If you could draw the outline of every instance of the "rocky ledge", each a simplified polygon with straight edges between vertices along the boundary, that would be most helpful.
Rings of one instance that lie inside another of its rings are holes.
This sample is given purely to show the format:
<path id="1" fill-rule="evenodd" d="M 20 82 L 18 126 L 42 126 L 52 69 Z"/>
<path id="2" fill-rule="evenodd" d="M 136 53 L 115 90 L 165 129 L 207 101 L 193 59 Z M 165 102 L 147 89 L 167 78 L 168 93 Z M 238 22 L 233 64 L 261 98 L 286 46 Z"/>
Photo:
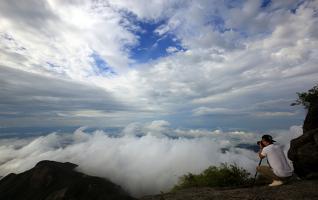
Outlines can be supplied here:
<path id="1" fill-rule="evenodd" d="M 210 188 L 207 187 L 203 188 L 191 188 L 169 193 L 151 196 L 146 196 L 140 199 L 143 200 L 215 200 L 236 200 L 240 199 L 249 200 L 312 200 L 318 199 L 318 180 L 309 180 L 303 181 L 296 181 L 283 185 L 275 187 L 263 186 L 258 186 L 247 188 L 224 189 Z"/>

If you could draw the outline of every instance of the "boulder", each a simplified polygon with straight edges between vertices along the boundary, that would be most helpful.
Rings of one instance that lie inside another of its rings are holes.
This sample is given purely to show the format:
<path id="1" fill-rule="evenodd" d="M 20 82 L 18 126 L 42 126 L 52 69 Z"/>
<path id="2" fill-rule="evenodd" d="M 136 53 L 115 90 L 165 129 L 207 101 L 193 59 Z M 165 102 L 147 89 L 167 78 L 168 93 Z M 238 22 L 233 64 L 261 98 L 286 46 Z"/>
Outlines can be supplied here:
<path id="1" fill-rule="evenodd" d="M 304 133 L 304 134 L 297 138 L 292 140 L 290 144 L 290 148 L 288 152 L 288 155 L 289 159 L 293 161 L 293 164 L 295 172 L 298 176 L 305 178 L 313 178 L 318 177 L 318 129 L 313 129 L 315 130 L 308 131 Z"/>

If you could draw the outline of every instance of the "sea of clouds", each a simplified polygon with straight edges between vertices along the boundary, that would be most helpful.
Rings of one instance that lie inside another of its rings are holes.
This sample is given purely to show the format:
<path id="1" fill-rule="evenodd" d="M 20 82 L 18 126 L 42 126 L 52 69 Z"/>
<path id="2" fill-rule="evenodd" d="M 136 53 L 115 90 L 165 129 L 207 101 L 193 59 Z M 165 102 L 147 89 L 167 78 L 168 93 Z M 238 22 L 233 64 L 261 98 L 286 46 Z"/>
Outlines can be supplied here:
<path id="1" fill-rule="evenodd" d="M 167 121 L 160 120 L 147 123 L 131 123 L 115 135 L 99 130 L 91 132 L 87 131 L 82 127 L 71 133 L 54 132 L 47 135 L 30 138 L 12 138 L 0 139 L 0 177 L 12 172 L 19 173 L 31 168 L 38 162 L 42 160 L 53 160 L 63 162 L 72 162 L 78 164 L 77 170 L 88 174 L 107 178 L 119 185 L 136 197 L 170 190 L 178 181 L 179 177 L 189 172 L 194 173 L 199 173 L 211 165 L 218 165 L 223 162 L 235 163 L 253 173 L 258 162 L 257 154 L 252 150 L 236 147 L 240 144 L 254 144 L 265 133 L 258 133 L 239 131 L 231 131 L 195 129 L 182 129 L 172 128 Z M 302 131 L 301 126 L 294 126 L 287 130 L 283 130 L 270 132 L 287 153 L 290 140 L 300 135 Z"/>

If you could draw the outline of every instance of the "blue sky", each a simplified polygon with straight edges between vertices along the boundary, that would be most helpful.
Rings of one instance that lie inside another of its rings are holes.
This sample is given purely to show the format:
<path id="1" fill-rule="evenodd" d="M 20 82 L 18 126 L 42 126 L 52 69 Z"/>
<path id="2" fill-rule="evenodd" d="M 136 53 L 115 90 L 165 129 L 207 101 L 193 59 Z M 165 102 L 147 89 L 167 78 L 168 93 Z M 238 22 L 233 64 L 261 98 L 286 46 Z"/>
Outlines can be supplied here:
<path id="1" fill-rule="evenodd" d="M 0 49 L 1 53 L 0 70 L 1 80 L 0 93 L 1 97 L 0 104 L 1 111 L 0 126 L 1 130 L 23 127 L 124 127 L 134 122 L 146 123 L 157 120 L 167 121 L 173 127 L 190 129 L 259 130 L 287 129 L 294 125 L 301 125 L 305 115 L 304 108 L 288 106 L 296 99 L 296 92 L 306 91 L 316 84 L 317 68 L 317 5 L 317 1 L 204 1 L 140 1 L 136 2 L 104 0 L 98 1 L 40 1 L 31 0 L 27 2 L 4 1 L 0 2 Z"/>
<path id="2" fill-rule="evenodd" d="M 158 58 L 168 56 L 170 52 L 166 52 L 169 47 L 173 47 L 180 51 L 180 50 L 184 50 L 179 41 L 173 34 L 160 35 L 156 33 L 156 29 L 161 26 L 165 24 L 165 21 L 154 22 L 152 21 L 148 22 L 138 21 L 135 23 L 140 27 L 140 31 L 136 32 L 136 36 L 138 37 L 138 44 L 131 49 L 131 58 L 138 63 L 145 63 Z"/>
<path id="3" fill-rule="evenodd" d="M 91 54 L 91 58 L 93 59 L 93 64 L 92 62 L 93 67 L 95 67 L 97 68 L 97 72 L 95 73 L 100 74 L 116 75 L 116 73 L 108 63 L 107 65 L 107 62 L 96 52 L 95 52 Z"/>

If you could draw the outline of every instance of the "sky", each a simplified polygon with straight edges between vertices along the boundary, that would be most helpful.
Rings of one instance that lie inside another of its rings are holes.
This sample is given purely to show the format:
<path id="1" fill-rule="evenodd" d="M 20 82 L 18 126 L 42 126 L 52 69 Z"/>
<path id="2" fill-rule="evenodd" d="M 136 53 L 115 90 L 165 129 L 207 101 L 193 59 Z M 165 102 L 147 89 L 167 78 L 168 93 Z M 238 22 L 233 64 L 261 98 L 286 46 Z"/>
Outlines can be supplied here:
<path id="1" fill-rule="evenodd" d="M 178 177 L 188 172 L 198 173 L 209 166 L 227 162 L 235 162 L 254 174 L 258 159 L 252 147 L 262 134 L 271 133 L 287 153 L 289 141 L 302 133 L 301 127 L 307 111 L 300 106 L 290 106 L 297 98 L 297 92 L 306 91 L 317 84 L 318 70 L 318 1 L 276 0 L 236 0 L 141 0 L 135 1 L 113 0 L 1 0 L 0 5 L 0 177 L 12 172 L 18 173 L 32 167 L 39 161 L 45 159 L 76 162 L 82 172 L 111 179 L 135 196 L 166 191 L 178 182 Z"/>
<path id="2" fill-rule="evenodd" d="M 27 127 L 78 127 L 82 126 L 97 127 L 124 127 L 133 122 L 150 122 L 156 120 L 166 120 L 174 127 L 194 128 L 256 130 L 288 129 L 291 125 L 301 125 L 306 112 L 300 107 L 289 106 L 297 97 L 296 92 L 306 91 L 317 83 L 317 41 L 318 36 L 317 21 L 317 1 L 295 1 L 291 0 L 261 1 L 225 1 L 156 0 L 150 1 L 74 0 L 31 0 L 25 1 L 5 0 L 0 2 L 0 96 L 0 128 Z"/>

